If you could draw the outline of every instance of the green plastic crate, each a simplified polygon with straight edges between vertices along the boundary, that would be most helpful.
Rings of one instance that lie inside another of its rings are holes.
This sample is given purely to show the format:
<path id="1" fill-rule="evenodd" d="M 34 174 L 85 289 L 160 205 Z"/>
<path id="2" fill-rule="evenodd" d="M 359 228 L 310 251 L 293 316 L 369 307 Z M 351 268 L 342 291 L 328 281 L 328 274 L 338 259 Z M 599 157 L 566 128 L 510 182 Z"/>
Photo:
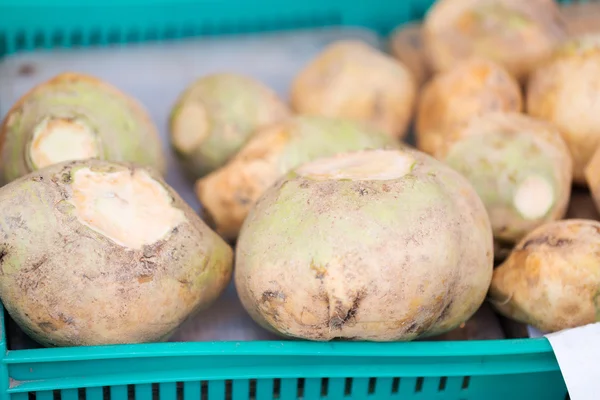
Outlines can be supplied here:
<path id="1" fill-rule="evenodd" d="M 4 310 L 0 307 L 0 400 L 101 400 L 150 399 L 155 400 L 340 399 L 415 399 L 564 400 L 568 391 L 549 343 L 545 338 L 492 341 L 389 343 L 233 342 L 171 343 L 51 349 L 7 350 Z M 421 17 L 433 0 L 305 0 L 294 2 L 273 0 L 0 0 L 0 57 L 17 52 L 43 48 L 90 46 L 158 40 L 171 40 L 198 35 L 216 35 L 336 25 L 364 26 L 385 35 L 399 23 Z"/>

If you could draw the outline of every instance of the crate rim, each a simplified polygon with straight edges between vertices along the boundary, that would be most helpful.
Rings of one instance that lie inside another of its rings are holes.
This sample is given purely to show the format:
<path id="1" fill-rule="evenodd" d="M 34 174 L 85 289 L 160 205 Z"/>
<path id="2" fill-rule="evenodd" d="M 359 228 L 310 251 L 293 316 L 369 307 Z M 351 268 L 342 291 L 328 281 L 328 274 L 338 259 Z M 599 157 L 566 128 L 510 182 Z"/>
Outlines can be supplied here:
<path id="1" fill-rule="evenodd" d="M 6 351 L 3 361 L 8 364 L 16 364 L 34 362 L 74 361 L 82 359 L 91 360 L 125 358 L 142 358 L 226 355 L 326 356 L 349 357 L 421 357 L 500 356 L 552 353 L 551 345 L 545 337 L 537 338 L 503 339 L 494 340 L 399 342 L 320 342 L 298 341 L 222 341 L 200 342 L 178 342 L 110 345 L 12 350 Z M 80 351 L 85 347 L 85 355 Z"/>

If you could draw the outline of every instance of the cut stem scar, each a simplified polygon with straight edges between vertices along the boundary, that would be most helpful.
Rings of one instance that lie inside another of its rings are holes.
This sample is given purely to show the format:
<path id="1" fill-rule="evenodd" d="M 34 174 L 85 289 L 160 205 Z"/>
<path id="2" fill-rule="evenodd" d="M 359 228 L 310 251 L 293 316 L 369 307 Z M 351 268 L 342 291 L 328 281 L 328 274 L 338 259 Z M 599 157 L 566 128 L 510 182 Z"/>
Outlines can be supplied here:
<path id="1" fill-rule="evenodd" d="M 415 163 L 414 158 L 408 154 L 393 150 L 374 150 L 370 151 L 362 151 L 343 154 L 329 158 L 323 158 L 306 164 L 295 170 L 299 175 L 318 180 L 338 180 L 349 179 L 354 181 L 367 180 L 390 180 L 400 178 L 410 173 Z"/>
<path id="2" fill-rule="evenodd" d="M 535 175 L 531 175 L 524 180 L 518 187 L 514 196 L 513 203 L 517 211 L 526 219 L 535 219 L 543 217 L 550 209 L 554 202 L 554 192 L 553 187 L 545 178 Z"/>
<path id="3" fill-rule="evenodd" d="M 75 119 L 57 118 L 46 118 L 35 127 L 31 143 L 29 147 L 29 157 L 35 169 L 40 169 L 50 165 L 66 161 L 80 160 L 90 158 L 97 158 L 101 153 L 98 138 L 91 128 L 81 121 Z"/>
<path id="4" fill-rule="evenodd" d="M 183 211 L 173 206 L 171 197 L 165 188 L 155 180 L 143 169 L 135 169 L 133 173 L 127 169 L 114 172 L 93 171 L 88 168 L 82 168 L 74 172 L 73 182 L 71 186 L 73 191 L 72 197 L 69 201 L 75 206 L 79 222 L 110 239 L 119 245 L 133 249 L 140 249 L 145 245 L 150 245 L 164 238 L 176 227 L 187 220 Z"/>

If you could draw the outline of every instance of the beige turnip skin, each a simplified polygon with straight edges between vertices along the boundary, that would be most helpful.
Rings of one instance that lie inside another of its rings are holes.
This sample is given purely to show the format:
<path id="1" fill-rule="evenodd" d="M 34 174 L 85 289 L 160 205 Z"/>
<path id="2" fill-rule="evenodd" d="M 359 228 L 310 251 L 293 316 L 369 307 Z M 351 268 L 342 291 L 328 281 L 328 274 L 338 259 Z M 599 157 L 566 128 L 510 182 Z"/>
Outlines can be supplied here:
<path id="1" fill-rule="evenodd" d="M 340 152 L 355 150 L 400 147 L 400 144 L 384 133 L 369 126 L 344 119 L 313 116 L 297 116 L 268 127 L 256 133 L 236 155 L 225 166 L 198 180 L 195 186 L 197 196 L 204 208 L 205 213 L 214 223 L 216 231 L 228 240 L 232 241 L 236 239 L 242 224 L 248 213 L 262 193 L 282 176 L 292 169 L 305 162 L 321 157 L 330 156 Z"/>
<path id="2" fill-rule="evenodd" d="M 177 100 L 172 110 L 169 124 L 171 145 L 190 173 L 196 178 L 203 176 L 224 165 L 236 152 L 240 150 L 254 132 L 274 123 L 284 120 L 292 115 L 290 109 L 275 92 L 261 82 L 248 76 L 231 73 L 217 73 L 202 77 L 190 84 Z"/>
<path id="3" fill-rule="evenodd" d="M 28 335 L 45 346 L 72 346 L 150 342 L 164 340 L 189 316 L 212 303 L 225 288 L 231 277 L 233 258 L 232 249 L 198 217 L 190 207 L 160 177 L 154 169 L 95 160 L 84 160 L 56 164 L 20 178 L 0 188 L 0 297 L 9 313 Z"/>
<path id="4" fill-rule="evenodd" d="M 235 284 L 243 306 L 261 326 L 285 336 L 320 341 L 336 339 L 379 341 L 409 340 L 448 332 L 470 318 L 483 302 L 491 280 L 493 251 L 491 226 L 483 205 L 470 184 L 455 171 L 421 152 L 407 150 L 370 150 L 348 153 L 304 164 L 281 179 L 260 198 L 244 223 L 236 248 Z M 324 163 L 338 164 L 339 170 L 317 171 Z"/>
<path id="5" fill-rule="evenodd" d="M 416 140 L 418 149 L 429 154 L 434 154 L 439 151 L 439 147 L 444 145 L 449 131 L 458 129 L 464 126 L 473 118 L 489 112 L 521 112 L 523 105 L 522 94 L 518 83 L 503 67 L 489 60 L 477 58 L 472 58 L 461 62 L 448 71 L 438 74 L 425 84 L 420 96 L 417 110 L 416 127 Z"/>
<path id="6" fill-rule="evenodd" d="M 584 173 L 585 168 L 600 144 L 600 114 L 598 110 L 600 103 L 600 65 L 600 35 L 596 34 L 572 39 L 566 42 L 556 49 L 551 58 L 532 74 L 527 84 L 527 113 L 535 117 L 550 121 L 558 127 L 571 152 L 574 163 L 574 182 L 580 185 L 586 185 Z"/>
<path id="7" fill-rule="evenodd" d="M 297 113 L 302 114 L 351 119 L 356 121 L 370 123 L 376 128 L 395 138 L 402 139 L 407 135 L 414 108 L 417 91 L 416 81 L 410 71 L 403 63 L 371 46 L 359 41 L 346 40 L 333 43 L 302 68 L 293 81 L 290 90 L 290 99 L 292 107 Z"/>
<path id="8" fill-rule="evenodd" d="M 544 332 L 553 332 L 600 321 L 600 258 L 598 251 L 600 244 L 600 222 L 582 219 L 572 219 L 552 222 L 539 227 L 523 238 L 503 264 L 495 269 L 489 295 L 490 301 L 500 313 L 519 322 L 529 324 Z"/>
<path id="9" fill-rule="evenodd" d="M 85 74 L 68 72 L 60 74 L 35 87 L 20 98 L 8 112 L 0 128 L 0 181 L 6 183 L 53 163 L 47 160 L 37 166 L 34 157 L 40 150 L 33 147 L 35 132 L 49 131 L 51 124 L 74 127 L 81 134 L 88 136 L 88 149 L 81 154 L 75 147 L 73 137 L 60 140 L 52 146 L 52 154 L 57 162 L 94 158 L 120 162 L 129 162 L 154 168 L 163 175 L 166 174 L 166 160 L 157 129 L 144 107 L 135 99 L 105 81 Z"/>
<path id="10" fill-rule="evenodd" d="M 437 0 L 425 16 L 423 27 L 424 42 L 433 68 L 436 72 L 446 71 L 454 67 L 457 62 L 474 56 L 489 59 L 500 64 L 519 81 L 524 81 L 532 70 L 547 58 L 555 46 L 567 37 L 566 26 L 555 0 Z"/>
<path id="11" fill-rule="evenodd" d="M 465 125 L 449 132 L 434 155 L 468 179 L 484 202 L 492 223 L 495 238 L 508 243 L 515 243 L 531 230 L 545 223 L 563 218 L 568 205 L 572 181 L 572 160 L 568 149 L 557 128 L 549 123 L 518 113 L 491 112 L 472 119 Z"/>
<path id="12" fill-rule="evenodd" d="M 418 87 L 422 86 L 431 76 L 432 72 L 430 67 L 430 63 L 424 49 L 422 30 L 422 24 L 418 22 L 411 22 L 399 26 L 391 33 L 388 45 L 391 55 L 402 63 L 409 69 L 413 76 Z"/>

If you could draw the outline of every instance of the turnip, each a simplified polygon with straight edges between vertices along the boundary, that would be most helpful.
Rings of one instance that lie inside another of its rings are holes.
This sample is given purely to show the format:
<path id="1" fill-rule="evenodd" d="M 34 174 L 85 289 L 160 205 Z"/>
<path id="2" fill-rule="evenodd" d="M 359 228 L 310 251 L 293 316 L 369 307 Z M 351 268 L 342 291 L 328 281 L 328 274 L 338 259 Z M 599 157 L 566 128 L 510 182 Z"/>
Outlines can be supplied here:
<path id="1" fill-rule="evenodd" d="M 172 111 L 170 121 L 170 140 L 174 149 L 193 176 L 198 178 L 224 165 L 245 143 L 255 131 L 291 116 L 286 104 L 269 88 L 262 83 L 252 78 L 237 74 L 227 73 L 219 73 L 205 76 L 192 83 L 179 97 Z"/>
<path id="2" fill-rule="evenodd" d="M 569 40 L 555 50 L 551 58 L 531 75 L 527 85 L 527 111 L 530 115 L 550 121 L 558 127 L 570 150 L 574 164 L 574 183 L 585 185 L 584 169 L 600 144 L 600 114 L 597 110 L 600 106 L 600 91 L 594 89 L 600 85 L 600 35 L 589 35 Z"/>
<path id="3" fill-rule="evenodd" d="M 303 164 L 270 187 L 257 202 L 244 223 L 236 248 L 235 284 L 243 306 L 256 321 L 264 327 L 285 336 L 323 341 L 335 339 L 382 341 L 409 340 L 448 332 L 469 319 L 484 301 L 492 275 L 493 261 L 492 229 L 485 208 L 470 184 L 459 174 L 435 159 L 415 150 L 379 150 L 349 152 Z"/>
<path id="4" fill-rule="evenodd" d="M 522 239 L 505 262 L 494 271 L 490 292 L 490 300 L 497 310 L 504 315 L 517 321 L 531 325 L 543 332 L 552 332 L 589 324 L 600 320 L 600 255 L 597 250 L 600 246 L 600 222 L 582 219 L 573 219 L 553 222 L 540 226 Z"/>
<path id="5" fill-rule="evenodd" d="M 483 201 L 491 220 L 495 238 L 506 242 L 513 243 L 538 226 L 563 217 L 568 206 L 572 180 L 572 161 L 569 151 L 558 130 L 551 124 L 522 114 L 494 112 L 475 117 L 466 125 L 449 132 L 435 154 L 436 158 L 442 160 L 469 180 Z"/>
<path id="6" fill-rule="evenodd" d="M 231 279 L 233 250 L 195 214 L 193 210 L 167 185 L 154 169 L 95 160 L 83 160 L 55 164 L 22 177 L 0 188 L 0 297 L 9 314 L 33 339 L 46 346 L 68 346 L 149 342 L 165 340 L 185 319 L 217 298 Z"/>
<path id="7" fill-rule="evenodd" d="M 503 66 L 521 82 L 534 68 L 547 57 L 555 46 L 567 37 L 565 23 L 555 1 L 550 0 L 439 0 L 429 10 L 424 21 L 424 39 L 428 55 L 435 71 L 443 71 L 453 68 L 457 62 L 475 56 L 492 60 Z"/>
<path id="8" fill-rule="evenodd" d="M 166 161 L 156 127 L 141 104 L 131 97 L 108 83 L 94 77 L 77 73 L 63 73 L 35 87 L 19 99 L 7 114 L 0 129 L 0 179 L 5 183 L 32 172 L 56 163 L 92 158 L 135 163 L 141 166 L 150 166 L 162 174 L 166 174 Z"/>
<path id="9" fill-rule="evenodd" d="M 394 58 L 362 42 L 356 41 L 339 41 L 330 45 L 306 65 L 293 80 L 291 88 L 291 105 L 300 114 L 345 118 L 368 123 L 396 138 L 404 138 L 413 113 L 416 94 L 416 82 L 409 69 Z"/>

